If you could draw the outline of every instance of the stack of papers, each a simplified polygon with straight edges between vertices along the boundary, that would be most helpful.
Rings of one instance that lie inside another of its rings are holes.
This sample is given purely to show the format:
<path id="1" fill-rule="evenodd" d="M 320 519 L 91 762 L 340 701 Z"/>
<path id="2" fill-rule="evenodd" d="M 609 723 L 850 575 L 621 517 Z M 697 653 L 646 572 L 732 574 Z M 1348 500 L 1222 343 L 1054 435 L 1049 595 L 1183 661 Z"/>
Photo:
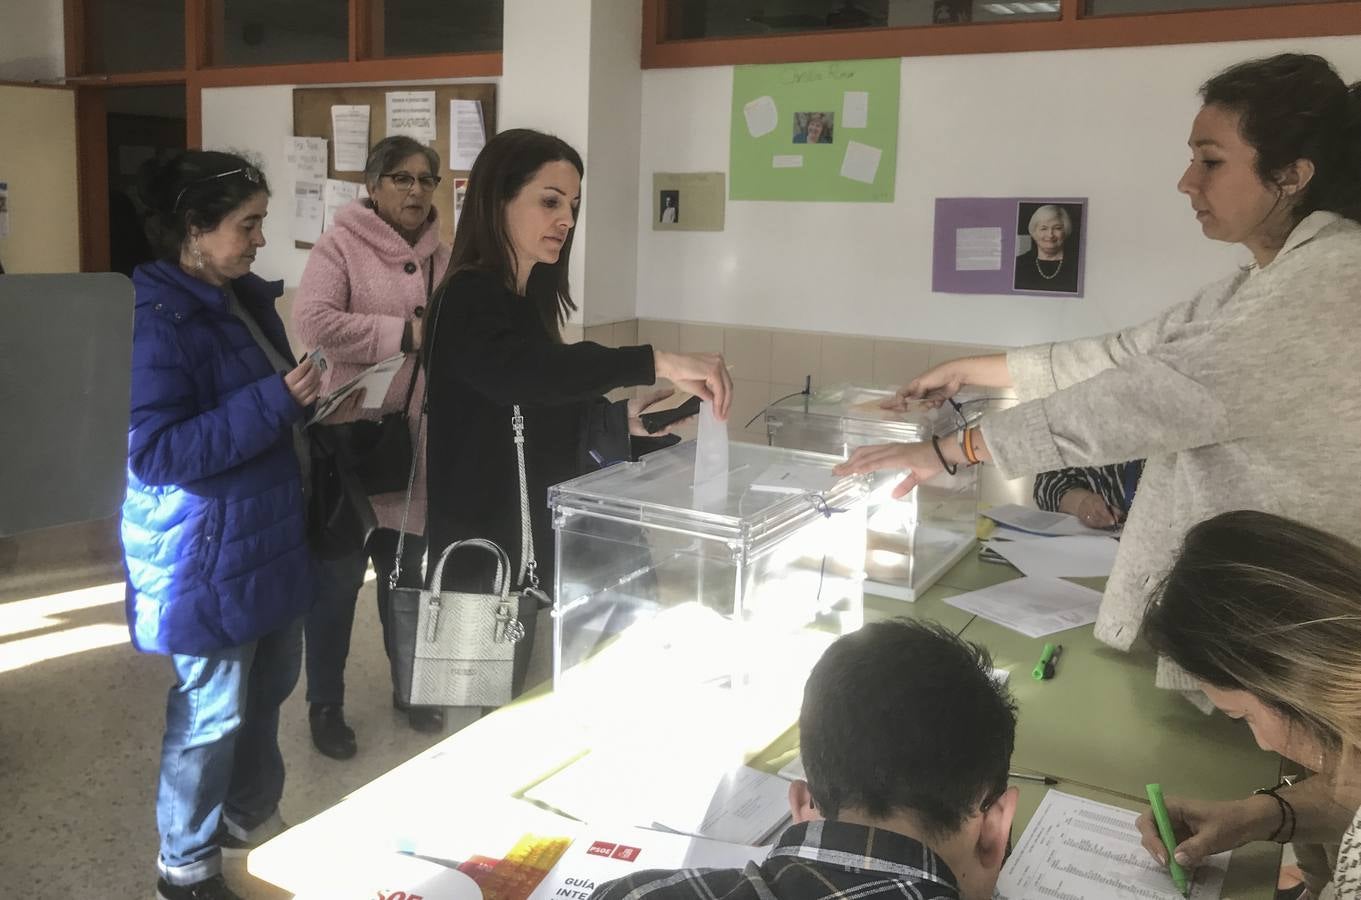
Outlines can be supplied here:
<path id="1" fill-rule="evenodd" d="M 1101 598 L 1099 592 L 1056 578 L 1027 576 L 983 589 L 947 598 L 946 603 L 1033 638 L 1095 623 Z"/>
<path id="2" fill-rule="evenodd" d="M 1118 542 L 1108 537 L 1050 537 L 1015 540 L 993 540 L 988 543 L 988 547 L 1004 558 L 1024 574 L 1030 576 L 1054 578 L 1104 577 L 1110 576 L 1118 548 Z"/>
<path id="3" fill-rule="evenodd" d="M 994 895 L 995 900 L 1027 900 L 1060 897 L 1128 897 L 1146 900 L 1180 900 L 1181 896 L 1166 868 L 1160 865 L 1142 848 L 1134 811 L 1052 790 L 1048 791 L 1002 871 Z M 1226 852 L 1209 858 L 1193 872 L 1189 896 L 1198 900 L 1219 899 L 1230 855 Z"/>
<path id="4" fill-rule="evenodd" d="M 759 845 L 781 827 L 789 817 L 787 781 L 746 766 L 724 767 L 702 760 L 678 760 L 671 766 L 649 754 L 621 749 L 596 749 L 524 793 L 525 798 L 538 802 L 583 821 L 635 825 L 746 845 Z"/>
<path id="5" fill-rule="evenodd" d="M 1005 527 L 1019 532 L 1042 536 L 1063 536 L 1086 535 L 1109 537 L 1113 532 L 1087 528 L 1076 517 L 1063 513 L 1049 512 L 1013 504 L 1007 504 L 983 510 L 982 515 Z"/>

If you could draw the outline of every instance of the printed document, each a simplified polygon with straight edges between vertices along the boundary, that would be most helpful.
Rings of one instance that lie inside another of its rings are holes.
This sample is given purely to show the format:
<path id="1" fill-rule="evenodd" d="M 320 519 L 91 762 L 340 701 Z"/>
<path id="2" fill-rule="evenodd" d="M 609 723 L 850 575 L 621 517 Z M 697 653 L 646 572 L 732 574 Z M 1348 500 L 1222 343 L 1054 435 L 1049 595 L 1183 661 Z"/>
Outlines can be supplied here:
<path id="1" fill-rule="evenodd" d="M 1052 790 L 1048 791 L 1005 866 L 994 893 L 994 900 L 1046 900 L 1057 897 L 1128 898 L 1132 900 L 1180 900 L 1181 896 L 1166 867 L 1160 865 L 1142 848 L 1134 811 Z M 1192 875 L 1190 897 L 1196 900 L 1218 900 L 1231 853 L 1226 852 L 1209 858 Z"/>
<path id="2" fill-rule="evenodd" d="M 1042 536 L 1087 535 L 1110 536 L 1111 532 L 1088 528 L 1082 525 L 1076 517 L 1063 513 L 1049 512 L 1013 504 L 1006 504 L 980 511 L 982 515 L 1003 526 L 1019 531 Z"/>
<path id="3" fill-rule="evenodd" d="M 980 590 L 946 598 L 946 603 L 1033 638 L 1095 623 L 1101 598 L 1100 592 L 1055 578 L 1026 576 Z"/>
<path id="4" fill-rule="evenodd" d="M 1066 536 L 1041 539 L 990 541 L 987 546 L 1026 575 L 1056 578 L 1105 577 L 1110 575 L 1118 548 L 1118 542 L 1108 537 Z"/>
<path id="5" fill-rule="evenodd" d="M 317 412 L 307 424 L 310 425 L 324 419 L 335 411 L 342 401 L 358 390 L 365 390 L 362 408 L 372 410 L 380 408 L 387 394 L 393 379 L 405 361 L 407 355 L 399 353 L 380 362 L 360 373 L 352 379 L 334 390 L 317 403 Z"/>

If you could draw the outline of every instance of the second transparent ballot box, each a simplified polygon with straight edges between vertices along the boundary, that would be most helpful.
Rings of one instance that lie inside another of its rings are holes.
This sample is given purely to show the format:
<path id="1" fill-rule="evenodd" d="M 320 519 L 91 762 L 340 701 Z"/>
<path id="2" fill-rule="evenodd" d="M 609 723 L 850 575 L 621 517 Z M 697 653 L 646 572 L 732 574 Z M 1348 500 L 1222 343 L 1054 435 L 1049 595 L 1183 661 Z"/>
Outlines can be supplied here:
<path id="1" fill-rule="evenodd" d="M 868 478 L 833 476 L 834 457 L 733 442 L 721 475 L 695 484 L 696 442 L 688 442 L 551 487 L 549 497 L 555 530 L 556 569 L 553 644 L 554 689 L 581 703 L 586 715 L 626 723 L 628 728 L 702 727 L 706 733 L 765 740 L 789 727 L 796 719 L 802 688 L 810 667 L 836 637 L 859 629 L 864 621 L 862 589 Z"/>
<path id="2" fill-rule="evenodd" d="M 890 494 L 903 472 L 876 473 L 869 502 L 866 568 L 868 593 L 914 601 L 951 566 L 969 552 L 975 541 L 978 484 L 975 469 L 961 467 L 955 476 L 943 474 L 919 486 L 899 501 Z M 906 410 L 886 409 L 881 405 L 895 393 L 888 389 L 839 384 L 779 401 L 766 411 L 767 436 L 771 446 L 815 451 L 844 458 L 861 445 L 927 441 L 935 434 L 949 434 L 957 427 L 950 406 L 933 411 L 919 404 Z"/>

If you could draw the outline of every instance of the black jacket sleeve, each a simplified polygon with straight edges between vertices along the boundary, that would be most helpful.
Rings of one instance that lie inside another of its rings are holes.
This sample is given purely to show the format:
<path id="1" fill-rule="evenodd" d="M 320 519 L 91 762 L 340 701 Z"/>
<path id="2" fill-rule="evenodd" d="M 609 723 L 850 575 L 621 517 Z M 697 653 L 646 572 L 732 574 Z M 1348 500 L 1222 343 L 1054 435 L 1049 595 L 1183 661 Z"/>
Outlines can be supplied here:
<path id="1" fill-rule="evenodd" d="M 530 302 L 513 296 L 489 273 L 464 272 L 451 279 L 439 300 L 436 326 L 432 340 L 430 365 L 431 379 L 458 378 L 496 403 L 511 403 L 555 405 L 593 398 L 619 387 L 650 384 L 656 380 L 651 346 L 609 348 L 589 341 L 572 344 L 548 343 L 525 329 L 523 310 L 516 311 L 512 304 Z"/>

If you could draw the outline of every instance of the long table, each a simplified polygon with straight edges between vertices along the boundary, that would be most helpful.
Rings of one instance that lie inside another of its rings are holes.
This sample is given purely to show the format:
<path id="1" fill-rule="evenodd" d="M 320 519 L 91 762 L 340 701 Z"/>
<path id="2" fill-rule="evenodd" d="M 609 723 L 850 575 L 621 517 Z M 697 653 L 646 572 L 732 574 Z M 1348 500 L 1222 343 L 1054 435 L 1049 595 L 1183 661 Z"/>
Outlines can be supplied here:
<path id="1" fill-rule="evenodd" d="M 1220 800 L 1244 796 L 1255 788 L 1277 782 L 1280 757 L 1257 749 L 1246 727 L 1223 716 L 1204 716 L 1182 697 L 1153 686 L 1153 654 L 1142 650 L 1124 654 L 1099 644 L 1086 626 L 1046 639 L 1064 644 L 1056 679 L 1036 683 L 1029 674 L 1046 640 L 1030 639 L 947 605 L 946 598 L 1018 576 L 1009 566 L 982 563 L 971 552 L 915 603 L 866 596 L 866 620 L 905 616 L 936 621 L 990 650 L 997 666 L 1011 670 L 1010 685 L 1019 705 L 1019 724 L 1012 769 L 1057 777 L 1058 789 L 1134 810 L 1143 809 L 1143 784 L 1159 780 L 1168 792 Z M 254 851 L 247 861 L 251 874 L 301 896 L 324 896 L 338 882 L 361 878 L 367 868 L 381 864 L 393 851 L 393 823 L 448 809 L 448 822 L 467 824 L 480 805 L 514 796 L 589 748 L 591 737 L 556 695 L 541 690 L 478 721 Z M 1233 853 L 1224 895 L 1246 900 L 1273 898 L 1280 853 L 1276 845 L 1256 843 Z M 797 729 L 792 727 L 750 761 L 755 767 L 776 771 L 797 749 Z M 1014 832 L 1018 838 L 1048 788 L 1024 782 Z"/>

